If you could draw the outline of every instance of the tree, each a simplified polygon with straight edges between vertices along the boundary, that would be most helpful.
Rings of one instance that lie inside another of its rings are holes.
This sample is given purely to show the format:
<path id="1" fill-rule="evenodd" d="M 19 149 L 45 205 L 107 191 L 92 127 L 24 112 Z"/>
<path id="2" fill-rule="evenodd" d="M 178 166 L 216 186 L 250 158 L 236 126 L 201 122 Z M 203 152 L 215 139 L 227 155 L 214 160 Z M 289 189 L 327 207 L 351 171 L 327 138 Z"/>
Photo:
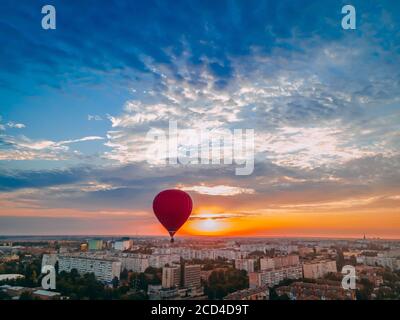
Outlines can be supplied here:
<path id="1" fill-rule="evenodd" d="M 345 264 L 345 261 L 343 253 L 339 248 L 337 251 L 337 256 L 336 260 L 337 266 L 337 270 L 340 272 Z"/>
<path id="2" fill-rule="evenodd" d="M 33 300 L 33 298 L 32 293 L 28 291 L 25 291 L 21 293 L 19 300 Z"/>
<path id="3" fill-rule="evenodd" d="M 248 279 L 247 272 L 243 270 L 239 270 L 231 268 L 224 271 L 213 271 L 210 276 L 205 286 L 205 292 L 210 299 L 221 299 L 226 296 L 226 295 L 235 291 L 247 288 L 249 284 Z"/>
<path id="4" fill-rule="evenodd" d="M 374 287 L 372 283 L 367 279 L 366 278 L 362 278 L 360 281 L 360 289 L 357 289 L 356 292 L 356 296 L 357 300 L 367 300 L 369 299 Z"/>
<path id="5" fill-rule="evenodd" d="M 120 279 L 123 280 L 128 280 L 129 274 L 128 270 L 125 268 L 124 268 L 120 275 Z"/>
<path id="6" fill-rule="evenodd" d="M 10 300 L 11 298 L 8 294 L 1 290 L 0 291 L 0 300 Z"/>
<path id="7" fill-rule="evenodd" d="M 118 288 L 119 284 L 119 279 L 116 277 L 115 276 L 112 280 L 112 285 L 114 289 L 117 288 Z"/>

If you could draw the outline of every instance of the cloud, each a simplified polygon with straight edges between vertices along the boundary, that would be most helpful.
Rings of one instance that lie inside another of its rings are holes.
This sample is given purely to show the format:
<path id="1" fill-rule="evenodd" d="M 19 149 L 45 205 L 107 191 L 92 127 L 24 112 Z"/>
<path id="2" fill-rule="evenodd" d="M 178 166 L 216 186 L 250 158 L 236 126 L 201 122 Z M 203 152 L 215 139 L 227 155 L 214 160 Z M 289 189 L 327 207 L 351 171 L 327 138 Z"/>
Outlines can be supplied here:
<path id="1" fill-rule="evenodd" d="M 209 186 L 200 185 L 198 186 L 180 186 L 179 188 L 186 191 L 193 191 L 202 194 L 214 196 L 232 196 L 240 194 L 252 194 L 255 192 L 253 189 L 247 188 L 242 188 L 230 186 L 223 185 Z"/>
<path id="2" fill-rule="evenodd" d="M 0 151 L 0 160 L 32 160 L 36 159 L 45 160 L 64 160 L 75 156 L 79 153 L 75 150 L 71 151 L 68 145 L 88 141 L 102 140 L 102 137 L 94 136 L 89 136 L 78 139 L 60 141 L 44 140 L 34 140 L 22 135 L 18 137 L 7 135 L 0 135 L 0 145 L 2 148 Z"/>
<path id="3" fill-rule="evenodd" d="M 66 93 L 79 99 L 80 118 L 92 121 L 108 120 L 97 124 L 94 132 L 94 122 L 77 123 L 66 136 L 79 139 L 55 138 L 56 130 L 49 111 L 50 125 L 40 129 L 40 138 L 32 138 L 30 130 L 35 130 L 34 121 L 29 122 L 23 136 L 10 136 L 8 128 L 23 128 L 24 124 L 10 121 L 0 124 L 0 161 L 0 183 L 2 204 L 24 208 L 83 208 L 91 212 L 137 210 L 148 214 L 153 196 L 162 189 L 180 186 L 190 192 L 196 204 L 207 204 L 223 217 L 295 213 L 312 210 L 349 212 L 353 207 L 362 211 L 367 207 L 396 208 L 399 184 L 400 115 L 398 111 L 400 84 L 398 40 L 399 22 L 399 7 L 385 1 L 374 4 L 358 1 L 354 2 L 359 18 L 358 29 L 351 33 L 340 29 L 341 14 L 337 2 L 260 1 L 256 3 L 224 1 L 212 2 L 177 2 L 172 5 L 157 1 L 146 2 L 112 1 L 106 7 L 85 2 L 79 5 L 57 1 L 55 5 L 65 21 L 71 22 L 51 34 L 37 28 L 37 16 L 31 4 L 16 7 L 13 1 L 4 0 L 1 12 L 8 19 L 0 19 L 0 35 L 8 44 L 0 52 L 0 100 L 8 115 L 23 103 L 30 107 L 34 96 L 43 104 L 43 114 L 55 107 L 46 100 L 50 96 L 60 100 Z M 149 145 L 146 134 L 150 129 L 167 130 L 169 120 L 176 120 L 180 129 L 255 129 L 256 161 L 253 176 L 237 178 L 231 166 L 150 166 L 146 161 L 146 151 Z M 55 160 L 71 160 L 64 170 L 28 170 L 25 163 L 14 164 L 14 160 Z M 70 119 L 79 115 L 73 107 L 61 111 Z M 94 147 L 93 158 L 84 158 Z M 80 108 L 87 102 L 94 109 Z M 88 142 L 80 149 L 74 144 Z M 37 117 L 28 113 L 23 119 Z"/>
<path id="4" fill-rule="evenodd" d="M 20 123 L 15 123 L 11 121 L 7 123 L 7 126 L 11 128 L 15 128 L 20 129 L 27 127 L 24 124 Z"/>
<path id="5" fill-rule="evenodd" d="M 382 154 L 397 153 L 398 149 L 391 134 L 400 130 L 400 126 L 393 120 L 400 116 L 389 106 L 399 102 L 399 75 L 393 68 L 394 61 L 400 62 L 399 57 L 363 39 L 343 39 L 339 42 L 321 43 L 318 38 L 303 40 L 292 38 L 283 41 L 291 47 L 298 47 L 296 51 L 277 48 L 266 54 L 259 48 L 250 49 L 247 57 L 228 56 L 231 66 L 235 72 L 230 73 L 223 88 L 215 87 L 214 82 L 218 80 L 214 73 L 207 68 L 207 58 L 196 66 L 190 61 L 191 51 L 176 55 L 170 52 L 171 64 L 167 67 L 151 60 L 145 61 L 146 66 L 159 76 L 156 82 L 148 80 L 151 86 L 135 99 L 126 102 L 122 114 L 110 116 L 111 126 L 106 144 L 111 150 L 104 155 L 108 158 L 123 163 L 147 160 L 143 156 L 151 143 L 144 138 L 151 127 L 161 131 L 167 128 L 169 119 L 177 122 L 181 132 L 186 129 L 250 128 L 255 130 L 257 160 L 261 161 L 270 160 L 279 165 L 307 168 L 329 165 L 338 165 L 354 159 Z M 366 140 L 365 128 L 381 130 L 390 126 L 386 136 L 369 134 L 369 141 Z M 380 106 L 379 123 L 374 125 L 378 106 Z M 372 67 L 365 69 L 365 62 Z M 373 55 L 379 51 L 379 59 Z"/>
<path id="6" fill-rule="evenodd" d="M 12 128 L 21 129 L 26 127 L 25 124 L 19 123 L 15 123 L 14 121 L 10 121 L 4 124 L 1 123 L 2 121 L 2 117 L 0 116 L 0 131 L 4 131 L 8 128 Z"/>
<path id="7" fill-rule="evenodd" d="M 91 120 L 97 121 L 101 121 L 104 119 L 99 115 L 89 115 L 87 116 L 88 120 L 89 121 L 93 121 Z"/>

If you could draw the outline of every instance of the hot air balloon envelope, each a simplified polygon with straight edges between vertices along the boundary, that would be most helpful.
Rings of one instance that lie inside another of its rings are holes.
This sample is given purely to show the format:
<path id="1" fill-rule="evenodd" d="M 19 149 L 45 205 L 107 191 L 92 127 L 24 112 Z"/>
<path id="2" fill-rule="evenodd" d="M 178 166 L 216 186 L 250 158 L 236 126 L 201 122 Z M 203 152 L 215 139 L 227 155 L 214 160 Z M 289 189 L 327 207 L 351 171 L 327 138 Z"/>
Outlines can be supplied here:
<path id="1" fill-rule="evenodd" d="M 192 210 L 192 201 L 190 196 L 186 192 L 179 190 L 172 189 L 170 190 L 165 190 L 161 192 L 154 198 L 153 203 L 153 210 L 156 216 L 160 222 L 165 228 L 169 233 L 171 237 L 171 243 L 173 240 L 173 236 L 185 222 L 186 222 L 190 215 Z"/>

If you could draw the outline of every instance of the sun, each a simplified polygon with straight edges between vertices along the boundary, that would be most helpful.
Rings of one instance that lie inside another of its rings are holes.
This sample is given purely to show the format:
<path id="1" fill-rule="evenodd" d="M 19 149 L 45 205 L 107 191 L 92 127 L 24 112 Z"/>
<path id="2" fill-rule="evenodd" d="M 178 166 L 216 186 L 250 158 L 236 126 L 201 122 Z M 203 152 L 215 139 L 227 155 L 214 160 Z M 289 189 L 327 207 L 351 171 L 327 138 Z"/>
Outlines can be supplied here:
<path id="1" fill-rule="evenodd" d="M 217 231 L 221 228 L 220 227 L 215 219 L 207 219 L 200 221 L 200 228 L 204 230 L 204 231 L 213 232 Z"/>
<path id="2" fill-rule="evenodd" d="M 221 220 L 212 218 L 205 218 L 201 219 L 197 219 L 193 221 L 188 225 L 186 230 L 191 234 L 202 235 L 218 235 L 222 234 L 227 231 L 227 226 L 225 222 Z"/>

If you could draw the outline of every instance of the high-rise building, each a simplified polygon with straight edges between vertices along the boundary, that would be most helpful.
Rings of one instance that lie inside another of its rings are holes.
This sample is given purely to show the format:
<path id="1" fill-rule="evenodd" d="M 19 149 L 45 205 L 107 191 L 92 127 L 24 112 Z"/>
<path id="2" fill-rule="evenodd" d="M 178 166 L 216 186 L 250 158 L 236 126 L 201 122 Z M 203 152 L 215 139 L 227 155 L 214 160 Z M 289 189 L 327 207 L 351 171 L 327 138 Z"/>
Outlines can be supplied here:
<path id="1" fill-rule="evenodd" d="M 324 260 L 322 261 L 311 262 L 305 263 L 303 265 L 303 272 L 304 278 L 308 278 L 315 279 L 321 278 L 328 273 L 335 273 L 337 272 L 337 268 L 336 261 L 332 260 Z"/>
<path id="2" fill-rule="evenodd" d="M 102 250 L 103 246 L 103 241 L 101 240 L 97 240 L 93 239 L 88 241 L 88 249 L 91 250 Z"/>
<path id="3" fill-rule="evenodd" d="M 266 246 L 264 243 L 254 243 L 250 244 L 241 244 L 240 247 L 240 251 L 245 252 L 252 252 L 256 251 L 265 252 Z"/>
<path id="4" fill-rule="evenodd" d="M 114 249 L 117 250 L 123 251 L 131 249 L 133 245 L 133 240 L 127 239 L 129 240 L 125 240 L 115 241 L 114 245 Z"/>
<path id="5" fill-rule="evenodd" d="M 364 264 L 370 266 L 379 266 L 388 268 L 392 270 L 400 270 L 400 259 L 395 257 L 381 256 L 372 256 L 374 257 L 367 256 L 363 256 L 363 255 L 356 258 L 358 263 Z"/>
<path id="6" fill-rule="evenodd" d="M 228 259 L 229 260 L 239 259 L 244 257 L 247 256 L 247 252 L 235 251 L 236 250 L 226 249 L 215 249 L 214 252 L 214 257 L 217 258 L 219 257 Z"/>
<path id="7" fill-rule="evenodd" d="M 253 259 L 236 259 L 235 262 L 235 268 L 239 270 L 244 270 L 248 272 L 248 273 L 253 272 L 254 272 L 255 260 Z"/>
<path id="8" fill-rule="evenodd" d="M 274 269 L 275 267 L 274 259 L 272 258 L 261 258 L 260 261 L 260 270 L 267 270 Z"/>
<path id="9" fill-rule="evenodd" d="M 93 273 L 99 281 L 110 282 L 116 277 L 119 279 L 121 271 L 121 262 L 119 261 L 93 258 L 77 256 L 67 255 L 59 255 L 59 272 L 64 271 L 69 272 L 73 269 L 77 270 L 79 274 Z"/>
<path id="10" fill-rule="evenodd" d="M 45 266 L 47 266 L 49 265 L 54 267 L 56 263 L 58 260 L 58 255 L 56 254 L 43 254 L 42 258 L 42 262 L 41 266 L 43 270 L 44 265 Z"/>
<path id="11" fill-rule="evenodd" d="M 149 266 L 149 260 L 148 256 L 144 255 L 136 255 L 134 256 L 124 257 L 120 259 L 121 263 L 122 263 L 121 268 L 122 270 L 126 269 L 126 270 L 135 272 L 140 273 L 144 272 Z"/>
<path id="12" fill-rule="evenodd" d="M 181 274 L 181 270 L 180 266 L 173 266 L 171 267 L 164 267 L 162 270 L 162 287 L 165 288 L 171 288 L 178 287 L 180 286 Z"/>
<path id="13" fill-rule="evenodd" d="M 265 270 L 258 272 L 254 272 L 249 274 L 249 284 L 250 288 L 260 287 L 265 285 L 269 286 L 273 286 L 278 284 L 282 281 L 286 279 L 298 279 L 302 277 L 302 270 L 301 265 L 296 265 L 292 266 L 283 267 L 278 269 Z"/>
<path id="14" fill-rule="evenodd" d="M 157 255 L 153 254 L 149 257 L 149 265 L 152 267 L 157 268 L 161 268 L 168 264 L 169 265 L 171 265 L 175 263 L 179 263 L 180 259 L 180 256 L 176 254 L 161 254 Z"/>
<path id="15" fill-rule="evenodd" d="M 199 287 L 201 286 L 201 282 L 200 278 L 201 269 L 200 265 L 184 265 L 183 270 L 183 285 L 185 288 L 194 287 Z"/>
<path id="16" fill-rule="evenodd" d="M 299 256 L 297 255 L 288 255 L 286 256 L 280 256 L 272 258 L 264 258 L 260 259 L 260 270 L 276 269 L 289 266 L 298 265 L 299 263 Z"/>

